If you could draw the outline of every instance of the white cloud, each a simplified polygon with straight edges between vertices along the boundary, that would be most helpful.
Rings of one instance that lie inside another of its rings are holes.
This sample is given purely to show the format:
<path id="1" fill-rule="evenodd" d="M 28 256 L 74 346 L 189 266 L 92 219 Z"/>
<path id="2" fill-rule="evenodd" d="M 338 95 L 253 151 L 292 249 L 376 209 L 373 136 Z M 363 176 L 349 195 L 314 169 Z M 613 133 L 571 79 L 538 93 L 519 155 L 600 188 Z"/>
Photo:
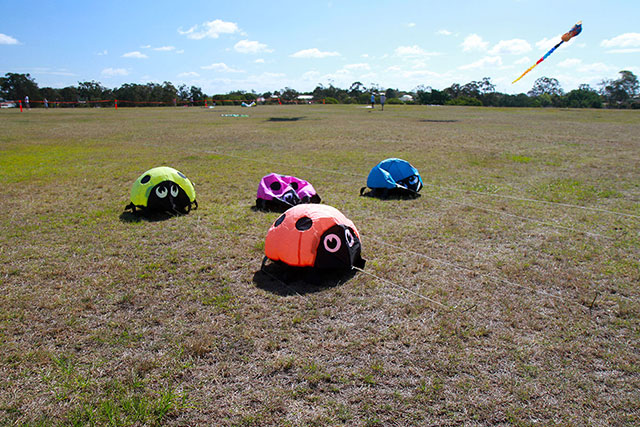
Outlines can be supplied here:
<path id="1" fill-rule="evenodd" d="M 61 76 L 77 76 L 77 74 L 70 71 L 66 69 L 54 69 L 38 67 L 36 68 L 31 68 L 30 71 L 31 73 L 40 74 L 52 75 Z"/>
<path id="2" fill-rule="evenodd" d="M 532 48 L 530 44 L 524 40 L 520 39 L 514 39 L 510 40 L 502 40 L 495 45 L 490 51 L 489 49 L 489 54 L 494 55 L 502 55 L 506 54 L 521 55 L 528 52 L 532 50 Z"/>
<path id="3" fill-rule="evenodd" d="M 587 64 L 581 65 L 583 66 L 578 67 L 578 71 L 584 73 L 596 73 L 600 75 L 606 73 L 614 72 L 620 68 L 612 66 L 599 62 L 597 63 Z"/>
<path id="4" fill-rule="evenodd" d="M 230 34 L 239 33 L 240 31 L 237 24 L 232 22 L 226 22 L 219 19 L 206 22 L 200 25 L 196 25 L 185 31 L 182 31 L 179 27 L 178 31 L 181 35 L 185 35 L 191 39 L 200 40 L 206 38 L 212 38 L 217 39 L 222 34 Z"/>
<path id="5" fill-rule="evenodd" d="M 316 82 L 321 76 L 320 72 L 311 70 L 313 71 L 308 71 L 304 73 L 303 74 L 301 78 L 305 81 L 312 81 Z"/>
<path id="6" fill-rule="evenodd" d="M 262 58 L 258 58 L 260 59 L 256 59 L 254 62 L 254 63 L 263 64 L 265 63 L 265 60 Z"/>
<path id="7" fill-rule="evenodd" d="M 435 56 L 440 54 L 437 52 L 429 52 L 416 45 L 411 46 L 400 46 L 394 50 L 395 55 L 400 57 L 411 58 L 431 56 Z"/>
<path id="8" fill-rule="evenodd" d="M 177 50 L 176 53 L 177 54 L 183 54 L 184 52 L 184 51 L 182 48 L 181 50 Z"/>
<path id="9" fill-rule="evenodd" d="M 570 58 L 562 61 L 557 64 L 558 67 L 565 68 L 575 68 L 580 65 L 582 64 L 582 60 L 574 58 Z"/>
<path id="10" fill-rule="evenodd" d="M 233 73 L 240 73 L 244 72 L 244 71 L 230 67 L 223 63 L 215 63 L 210 65 L 204 66 L 202 66 L 201 69 L 208 70 L 212 70 L 220 72 Z"/>
<path id="11" fill-rule="evenodd" d="M 406 25 L 410 28 L 412 28 L 416 26 L 416 23 L 412 22 L 410 23 L 409 23 Z"/>
<path id="12" fill-rule="evenodd" d="M 483 41 L 482 37 L 481 37 L 476 34 L 471 34 L 465 38 L 461 45 L 464 51 L 472 51 L 476 50 L 483 51 L 487 49 L 489 42 Z"/>
<path id="13" fill-rule="evenodd" d="M 98 52 L 97 55 L 100 56 L 104 56 L 108 55 L 108 51 L 106 50 L 101 51 L 103 52 Z"/>
<path id="14" fill-rule="evenodd" d="M 501 57 L 497 56 L 491 57 L 485 57 L 481 59 L 470 64 L 465 65 L 458 67 L 461 70 L 467 70 L 472 69 L 483 68 L 488 65 L 493 67 L 498 66 L 502 66 L 502 61 Z"/>
<path id="15" fill-rule="evenodd" d="M 273 52 L 273 49 L 268 49 L 267 45 L 256 41 L 242 40 L 234 45 L 234 49 L 238 52 L 247 54 L 268 53 Z"/>
<path id="16" fill-rule="evenodd" d="M 371 68 L 369 64 L 365 63 L 360 63 L 356 64 L 349 64 L 344 66 L 344 69 L 353 71 L 360 70 L 369 71 Z"/>
<path id="17" fill-rule="evenodd" d="M 120 68 L 106 68 L 101 71 L 101 75 L 105 77 L 126 76 L 130 74 L 129 73 L 126 69 Z"/>
<path id="18" fill-rule="evenodd" d="M 436 32 L 437 35 L 450 36 L 453 34 L 452 32 L 445 29 L 441 29 Z"/>
<path id="19" fill-rule="evenodd" d="M 560 34 L 556 36 L 551 38 L 544 38 L 535 43 L 535 45 L 539 50 L 543 50 L 545 51 L 550 49 L 554 46 L 559 42 L 561 41 L 561 36 Z M 570 40 L 570 42 L 568 43 L 570 43 L 574 40 Z"/>
<path id="20" fill-rule="evenodd" d="M 144 45 L 140 47 L 143 49 L 150 49 L 151 47 L 151 45 Z"/>
<path id="21" fill-rule="evenodd" d="M 519 65 L 531 62 L 532 61 L 528 58 L 530 57 L 524 57 L 516 61 L 515 62 L 516 65 Z"/>
<path id="22" fill-rule="evenodd" d="M 624 49 L 635 48 L 640 48 L 640 33 L 626 33 L 615 37 L 611 39 L 606 39 L 601 42 L 600 46 L 607 48 L 620 48 Z"/>
<path id="23" fill-rule="evenodd" d="M 621 54 L 628 53 L 636 53 L 640 52 L 640 48 L 629 48 L 627 49 L 615 49 L 607 51 L 607 53 Z"/>
<path id="24" fill-rule="evenodd" d="M 0 45 L 12 45 L 19 44 L 18 40 L 12 37 L 2 33 L 0 33 Z"/>
<path id="25" fill-rule="evenodd" d="M 321 58 L 339 56 L 341 55 L 337 52 L 323 52 L 316 48 L 301 50 L 289 56 L 296 58 Z"/>
<path id="26" fill-rule="evenodd" d="M 177 77 L 182 78 L 194 77 L 198 77 L 201 75 L 196 72 L 184 72 L 178 74 Z"/>
<path id="27" fill-rule="evenodd" d="M 134 52 L 129 52 L 122 55 L 122 57 L 129 58 L 136 58 L 141 59 L 148 58 L 148 56 L 138 51 L 132 51 Z"/>
<path id="28" fill-rule="evenodd" d="M 175 47 L 173 46 L 161 46 L 163 47 L 153 48 L 153 50 L 158 51 L 171 51 L 175 50 Z"/>

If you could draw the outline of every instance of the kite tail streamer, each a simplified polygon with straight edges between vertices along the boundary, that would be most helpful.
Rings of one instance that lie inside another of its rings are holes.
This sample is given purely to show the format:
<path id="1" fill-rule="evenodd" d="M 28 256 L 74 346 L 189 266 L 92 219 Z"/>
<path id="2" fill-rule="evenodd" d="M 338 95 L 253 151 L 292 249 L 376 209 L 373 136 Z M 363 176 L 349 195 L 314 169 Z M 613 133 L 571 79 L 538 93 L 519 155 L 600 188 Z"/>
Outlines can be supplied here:
<path id="1" fill-rule="evenodd" d="M 534 64 L 529 68 L 519 77 L 511 83 L 513 84 L 520 80 L 520 79 L 534 68 L 540 63 L 543 61 L 560 46 L 563 42 L 564 41 L 561 41 L 552 48 L 541 58 Z"/>

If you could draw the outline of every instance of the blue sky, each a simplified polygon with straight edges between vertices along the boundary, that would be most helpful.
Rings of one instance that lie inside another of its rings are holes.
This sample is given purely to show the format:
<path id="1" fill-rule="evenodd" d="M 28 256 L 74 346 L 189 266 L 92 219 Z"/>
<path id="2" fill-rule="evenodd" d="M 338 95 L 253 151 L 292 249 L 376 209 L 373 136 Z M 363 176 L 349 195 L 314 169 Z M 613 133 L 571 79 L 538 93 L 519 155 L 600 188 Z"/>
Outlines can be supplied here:
<path id="1" fill-rule="evenodd" d="M 489 77 L 501 93 L 528 92 L 537 78 L 544 76 L 557 78 L 566 92 L 585 82 L 595 87 L 604 78 L 617 78 L 620 70 L 629 70 L 640 76 L 640 0 L 596 1 L 499 0 L 471 1 L 454 0 L 440 1 L 325 0 L 321 1 L 163 1 L 159 0 L 61 1 L 0 0 L 0 76 L 8 72 L 30 73 L 40 87 L 63 87 L 94 79 L 110 89 L 126 83 L 169 82 L 199 86 L 207 95 L 235 90 L 275 91 L 286 87 L 309 92 L 319 84 L 348 88 L 354 81 L 410 91 L 420 84 L 437 89 Z M 583 20 L 583 33 L 563 46 L 514 86 L 510 83 L 545 53 L 578 20 Z"/>

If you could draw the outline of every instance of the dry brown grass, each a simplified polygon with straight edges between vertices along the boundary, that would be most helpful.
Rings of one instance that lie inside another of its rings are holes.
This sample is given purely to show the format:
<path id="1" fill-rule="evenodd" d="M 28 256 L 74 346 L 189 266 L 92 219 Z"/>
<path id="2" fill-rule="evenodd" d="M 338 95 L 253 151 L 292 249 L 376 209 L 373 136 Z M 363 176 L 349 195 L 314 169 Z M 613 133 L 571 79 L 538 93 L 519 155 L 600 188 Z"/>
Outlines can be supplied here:
<path id="1" fill-rule="evenodd" d="M 0 111 L 0 319 L 0 424 L 15 425 L 367 425 L 636 425 L 640 423 L 639 337 L 640 295 L 640 119 L 636 111 L 589 111 L 388 106 L 384 113 L 351 106 L 277 106 L 251 109 L 104 109 Z M 269 172 L 292 174 L 312 181 L 325 202 L 338 208 L 357 224 L 363 239 L 366 272 L 334 277 L 284 273 L 286 285 L 259 271 L 265 233 L 277 214 L 252 211 L 258 180 Z M 138 220 L 122 214 L 131 184 L 145 169 L 164 164 L 180 169 L 195 182 L 200 209 L 188 215 L 159 221 Z M 427 185 L 419 199 L 382 201 L 357 195 L 372 165 L 391 155 L 407 159 L 419 169 Z M 626 213 L 630 216 L 560 205 L 555 202 Z M 249 118 L 220 117 L 225 112 L 249 113 Z"/>

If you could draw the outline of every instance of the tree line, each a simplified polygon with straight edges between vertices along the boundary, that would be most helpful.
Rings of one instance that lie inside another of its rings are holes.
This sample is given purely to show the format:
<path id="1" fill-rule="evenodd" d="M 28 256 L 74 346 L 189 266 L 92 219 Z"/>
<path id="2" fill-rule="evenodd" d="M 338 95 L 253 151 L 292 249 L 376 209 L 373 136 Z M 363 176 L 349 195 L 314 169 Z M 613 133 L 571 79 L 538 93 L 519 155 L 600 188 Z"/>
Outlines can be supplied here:
<path id="1" fill-rule="evenodd" d="M 224 94 L 206 95 L 200 87 L 181 85 L 177 87 L 170 82 L 140 84 L 128 83 L 110 90 L 97 81 L 79 82 L 77 86 L 70 86 L 58 89 L 49 87 L 40 88 L 30 74 L 8 73 L 0 79 L 0 98 L 8 100 L 24 100 L 27 95 L 31 101 L 40 102 L 46 100 L 51 103 L 89 104 L 103 100 L 115 100 L 133 103 L 138 106 L 200 104 L 206 101 L 224 104 L 239 104 L 263 99 L 267 102 L 295 102 L 299 95 L 312 95 L 315 102 L 355 104 L 366 104 L 370 102 L 371 94 L 375 94 L 377 103 L 381 94 L 385 94 L 388 104 L 414 103 L 420 104 L 486 106 L 505 107 L 528 107 L 611 108 L 640 108 L 640 84 L 637 77 L 630 71 L 619 71 L 619 79 L 602 80 L 597 89 L 585 84 L 565 94 L 556 78 L 542 77 L 537 79 L 529 92 L 514 95 L 497 92 L 494 85 L 488 77 L 462 85 L 455 83 L 445 89 L 437 90 L 423 84 L 408 92 L 390 88 L 383 88 L 375 84 L 367 87 L 360 82 L 355 82 L 347 89 L 339 88 L 330 83 L 328 87 L 320 84 L 311 92 L 299 92 L 288 87 L 277 91 L 259 94 L 253 91 L 235 91 Z"/>

